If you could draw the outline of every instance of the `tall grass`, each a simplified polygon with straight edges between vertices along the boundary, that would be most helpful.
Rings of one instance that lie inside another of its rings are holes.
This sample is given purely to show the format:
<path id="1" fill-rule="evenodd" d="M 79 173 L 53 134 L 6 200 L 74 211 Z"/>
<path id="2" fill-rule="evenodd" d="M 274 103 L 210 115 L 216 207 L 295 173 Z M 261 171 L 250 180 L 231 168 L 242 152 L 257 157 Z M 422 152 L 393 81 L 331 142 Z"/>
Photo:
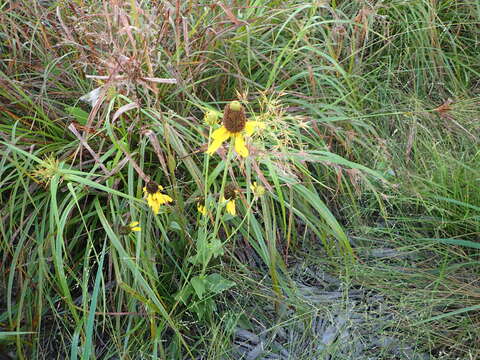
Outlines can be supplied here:
<path id="1" fill-rule="evenodd" d="M 299 314 L 314 314 L 297 299 L 290 268 L 291 259 L 309 249 L 303 261 L 323 264 L 338 276 L 386 294 L 402 318 L 399 329 L 433 355 L 477 356 L 475 302 L 478 298 L 479 179 L 478 116 L 479 65 L 477 51 L 480 6 L 474 1 L 400 1 L 368 2 L 227 1 L 219 3 L 79 0 L 53 3 L 0 1 L 0 252 L 0 344 L 20 358 L 229 358 L 234 330 L 248 319 L 249 301 L 266 300 L 274 307 L 269 322 L 282 321 L 282 311 L 287 305 Z M 227 141 L 217 154 L 205 155 L 213 131 L 219 127 L 224 106 L 234 99 L 242 102 L 250 119 L 265 124 L 248 141 L 250 156 L 238 156 Z M 363 250 L 377 247 L 406 249 L 418 255 L 400 265 L 416 273 L 412 277 L 397 270 L 397 260 L 382 259 L 372 262 L 363 258 Z M 143 188 L 152 179 L 175 201 L 162 207 L 156 216 L 143 199 Z M 222 198 L 229 183 L 237 187 L 236 216 L 227 214 Z M 219 116 L 217 124 L 206 124 L 203 115 L 211 110 Z M 124 231 L 132 221 L 139 221 L 141 232 Z M 254 193 L 250 186 L 255 182 L 267 189 L 265 194 Z M 242 260 L 242 252 L 257 260 L 256 265 Z M 206 216 L 198 212 L 198 204 L 206 207 Z M 263 291 L 254 287 L 259 275 Z"/>

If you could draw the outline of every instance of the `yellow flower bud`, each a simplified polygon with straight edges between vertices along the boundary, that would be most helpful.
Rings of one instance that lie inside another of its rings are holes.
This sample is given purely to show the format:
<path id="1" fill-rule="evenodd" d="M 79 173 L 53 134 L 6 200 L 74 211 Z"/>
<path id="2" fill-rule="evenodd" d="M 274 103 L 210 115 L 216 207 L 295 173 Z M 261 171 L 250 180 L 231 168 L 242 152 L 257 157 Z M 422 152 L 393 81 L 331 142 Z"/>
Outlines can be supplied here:
<path id="1" fill-rule="evenodd" d="M 250 185 L 250 188 L 253 193 L 255 197 L 260 197 L 264 195 L 266 190 L 265 191 L 265 187 L 261 185 L 258 185 L 257 182 L 252 182 L 254 183 Z"/>
<path id="2" fill-rule="evenodd" d="M 218 123 L 219 115 L 216 111 L 210 110 L 209 111 L 205 113 L 204 120 L 209 126 L 212 126 Z"/>

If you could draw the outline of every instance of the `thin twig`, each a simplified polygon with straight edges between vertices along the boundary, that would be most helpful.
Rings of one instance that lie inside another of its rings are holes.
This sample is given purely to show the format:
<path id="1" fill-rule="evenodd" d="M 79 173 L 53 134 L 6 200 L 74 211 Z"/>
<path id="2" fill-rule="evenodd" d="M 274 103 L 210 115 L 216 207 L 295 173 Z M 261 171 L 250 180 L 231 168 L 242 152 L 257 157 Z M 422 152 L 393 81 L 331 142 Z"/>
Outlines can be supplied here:
<path id="1" fill-rule="evenodd" d="M 104 166 L 99 157 L 95 152 L 88 144 L 87 142 L 81 135 L 77 130 L 74 124 L 72 122 L 68 127 L 69 130 L 78 138 L 81 143 L 89 152 L 95 160 L 95 161 L 102 169 L 107 176 L 110 173 L 108 169 Z"/>

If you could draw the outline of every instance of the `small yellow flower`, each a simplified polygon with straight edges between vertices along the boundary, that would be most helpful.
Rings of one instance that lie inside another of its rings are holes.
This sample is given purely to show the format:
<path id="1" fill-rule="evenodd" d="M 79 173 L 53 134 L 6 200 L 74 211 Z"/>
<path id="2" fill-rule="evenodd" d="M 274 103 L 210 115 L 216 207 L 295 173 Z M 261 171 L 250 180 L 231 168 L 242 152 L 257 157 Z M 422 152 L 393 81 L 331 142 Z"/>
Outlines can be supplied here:
<path id="1" fill-rule="evenodd" d="M 222 204 L 226 202 L 226 212 L 235 217 L 236 213 L 235 201 L 238 191 L 233 184 L 228 184 L 225 188 L 224 192 L 224 196 L 222 196 L 221 200 Z"/>
<path id="2" fill-rule="evenodd" d="M 150 206 L 155 215 L 158 215 L 161 205 L 174 201 L 170 196 L 160 193 L 163 191 L 163 187 L 159 185 L 153 181 L 149 181 L 143 189 L 148 205 Z"/>
<path id="3" fill-rule="evenodd" d="M 213 132 L 212 137 L 213 140 L 207 150 L 207 154 L 211 155 L 216 152 L 223 142 L 232 137 L 235 141 L 234 146 L 237 153 L 243 157 L 247 157 L 249 153 L 247 148 L 245 145 L 244 135 L 251 136 L 257 127 L 263 127 L 263 123 L 255 121 L 247 121 L 243 106 L 237 101 L 233 101 L 225 106 L 223 118 L 223 126 Z"/>
<path id="4" fill-rule="evenodd" d="M 207 210 L 205 206 L 199 203 L 198 202 L 197 207 L 198 212 L 199 212 L 204 216 L 208 215 L 207 214 Z"/>
<path id="5" fill-rule="evenodd" d="M 141 231 L 141 227 L 139 225 L 138 227 L 139 223 L 138 221 L 134 221 L 125 226 L 121 226 L 119 229 L 119 233 L 122 235 L 127 235 L 131 233 L 132 232 L 137 232 Z"/>
<path id="6" fill-rule="evenodd" d="M 253 193 L 255 197 L 260 197 L 264 195 L 265 193 L 265 189 L 262 185 L 258 185 L 257 182 L 252 182 L 254 183 L 250 184 L 250 188 Z"/>

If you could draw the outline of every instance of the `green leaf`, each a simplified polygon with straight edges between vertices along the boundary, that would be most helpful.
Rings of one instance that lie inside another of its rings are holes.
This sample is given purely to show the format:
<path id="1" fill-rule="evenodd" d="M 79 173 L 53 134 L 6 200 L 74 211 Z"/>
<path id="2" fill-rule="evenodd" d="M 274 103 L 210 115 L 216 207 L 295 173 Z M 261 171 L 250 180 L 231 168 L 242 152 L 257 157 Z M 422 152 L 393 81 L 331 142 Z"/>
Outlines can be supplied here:
<path id="1" fill-rule="evenodd" d="M 78 123 L 82 125 L 86 125 L 88 120 L 89 114 L 90 113 L 88 113 L 82 109 L 77 107 L 70 106 L 65 108 L 65 110 L 69 115 L 73 116 Z"/>
<path id="2" fill-rule="evenodd" d="M 169 225 L 169 228 L 176 231 L 181 231 L 182 229 L 180 225 L 176 222 L 175 221 L 171 221 Z"/>
<path id="3" fill-rule="evenodd" d="M 177 293 L 174 298 L 175 298 L 176 301 L 180 301 L 185 305 L 187 305 L 187 302 L 194 290 L 191 284 L 189 284 L 186 286 Z"/>
<path id="4" fill-rule="evenodd" d="M 72 174 L 69 172 L 65 171 L 64 179 L 81 184 L 87 186 L 112 194 L 137 202 L 143 202 L 143 200 L 130 196 L 121 192 L 98 183 L 89 179 L 85 178 Z"/>
<path id="5" fill-rule="evenodd" d="M 206 280 L 207 286 L 209 291 L 215 294 L 218 294 L 236 285 L 235 282 L 226 279 L 219 274 L 218 273 L 214 273 L 207 276 Z"/>
<path id="6" fill-rule="evenodd" d="M 204 294 L 206 290 L 205 278 L 203 277 L 194 276 L 190 281 L 190 282 L 194 289 L 199 299 L 202 299 Z"/>
<path id="7" fill-rule="evenodd" d="M 14 151 L 27 157 L 39 164 L 41 164 L 43 161 L 41 159 L 34 155 L 15 146 L 11 144 L 4 142 L 0 142 L 0 144 L 2 144 Z M 2 150 L 2 156 L 5 156 L 5 154 Z"/>
<path id="8" fill-rule="evenodd" d="M 215 301 L 209 298 L 206 299 L 202 301 L 199 301 L 194 303 L 191 308 L 194 313 L 196 314 L 198 319 L 202 320 L 206 313 L 207 314 L 212 314 L 216 311 L 216 306 Z"/>
<path id="9" fill-rule="evenodd" d="M 432 198 L 439 200 L 448 202 L 459 206 L 468 208 L 476 211 L 480 211 L 480 207 L 467 203 L 450 198 L 448 198 L 441 196 L 435 196 Z"/>
<path id="10" fill-rule="evenodd" d="M 197 236 L 197 254 L 188 258 L 188 260 L 193 264 L 199 264 L 206 265 L 210 261 L 212 257 L 215 258 L 219 256 L 224 254 L 222 242 L 218 239 L 215 238 L 208 241 L 205 234 L 202 233 Z"/>
<path id="11" fill-rule="evenodd" d="M 213 239 L 208 243 L 207 248 L 209 253 L 215 258 L 218 256 L 222 255 L 224 254 L 222 242 L 218 239 Z"/>

